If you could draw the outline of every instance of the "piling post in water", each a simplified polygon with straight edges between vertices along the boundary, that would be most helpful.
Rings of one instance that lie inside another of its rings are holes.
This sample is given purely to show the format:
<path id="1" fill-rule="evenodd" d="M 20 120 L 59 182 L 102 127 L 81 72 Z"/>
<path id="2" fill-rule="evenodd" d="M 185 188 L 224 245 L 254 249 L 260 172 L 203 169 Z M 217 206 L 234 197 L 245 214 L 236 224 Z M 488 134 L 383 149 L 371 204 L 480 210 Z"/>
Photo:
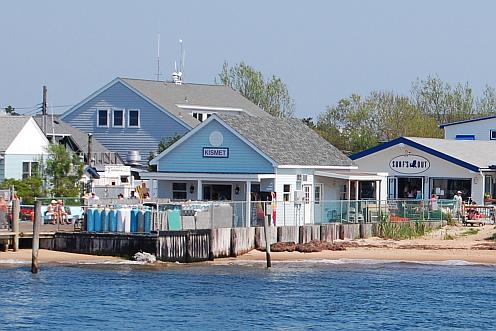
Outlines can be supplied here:
<path id="1" fill-rule="evenodd" d="M 34 275 L 39 272 L 38 256 L 39 244 L 40 227 L 41 219 L 41 208 L 42 200 L 36 200 L 35 205 L 35 215 L 33 225 L 33 230 L 32 253 L 32 261 L 31 271 Z"/>
<path id="2" fill-rule="evenodd" d="M 13 248 L 14 252 L 17 252 L 19 249 L 19 223 L 20 205 L 20 201 L 16 199 L 17 200 L 13 200 L 12 209 L 12 229 L 14 233 L 14 237 Z"/>
<path id="3" fill-rule="evenodd" d="M 268 220 L 268 219 L 265 215 L 264 220 L 264 231 L 266 247 L 266 260 L 267 268 L 270 268 L 271 266 L 270 246 L 270 242 L 269 238 L 270 238 L 268 231 L 269 229 Z"/>

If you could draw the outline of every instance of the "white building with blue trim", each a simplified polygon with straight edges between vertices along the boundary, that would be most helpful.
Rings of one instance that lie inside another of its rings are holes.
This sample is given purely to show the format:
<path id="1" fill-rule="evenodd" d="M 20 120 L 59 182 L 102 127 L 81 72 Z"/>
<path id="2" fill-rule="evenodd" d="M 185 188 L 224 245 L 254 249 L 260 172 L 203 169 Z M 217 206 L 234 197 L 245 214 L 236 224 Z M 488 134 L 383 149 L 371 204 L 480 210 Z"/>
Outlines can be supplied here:
<path id="1" fill-rule="evenodd" d="M 362 171 L 383 171 L 389 173 L 387 189 L 387 199 L 429 199 L 433 193 L 442 199 L 452 199 L 457 191 L 461 191 L 465 200 L 470 197 L 479 204 L 483 204 L 485 193 L 494 198 L 495 192 L 494 188 L 496 176 L 496 144 L 488 139 L 482 140 L 466 140 L 401 137 L 350 156 Z"/>
<path id="2" fill-rule="evenodd" d="M 384 199 L 386 192 L 386 175 L 381 173 L 360 173 L 355 163 L 299 120 L 252 116 L 245 114 L 214 114 L 186 134 L 178 141 L 150 162 L 158 167 L 155 173 L 141 173 L 142 178 L 151 180 L 153 197 L 181 200 L 214 201 L 223 200 L 243 202 L 259 199 L 266 200 L 274 197 L 276 202 L 277 223 L 282 224 L 279 220 L 283 218 L 285 225 L 328 222 L 332 218 L 341 220 L 341 215 L 335 215 L 340 211 L 332 204 L 336 201 L 345 201 L 359 199 Z M 249 220 L 252 214 L 249 203 L 243 205 L 244 221 Z"/>

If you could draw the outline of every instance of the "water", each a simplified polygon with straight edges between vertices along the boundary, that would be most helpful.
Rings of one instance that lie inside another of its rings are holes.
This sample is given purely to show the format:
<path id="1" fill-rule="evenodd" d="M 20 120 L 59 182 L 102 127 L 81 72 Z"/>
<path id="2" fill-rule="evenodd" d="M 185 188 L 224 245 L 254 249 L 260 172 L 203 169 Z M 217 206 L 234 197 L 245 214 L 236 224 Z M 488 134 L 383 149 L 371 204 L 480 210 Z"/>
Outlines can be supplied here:
<path id="1" fill-rule="evenodd" d="M 262 263 L 250 262 L 240 265 L 179 265 L 154 267 L 130 264 L 70 265 L 43 266 L 40 274 L 31 276 L 28 265 L 0 264 L 0 329 L 102 329 L 247 330 L 270 329 L 283 330 L 338 329 L 356 330 L 365 329 L 399 330 L 413 329 L 492 329 L 496 321 L 496 266 L 472 265 L 463 263 L 429 264 L 403 263 L 387 263 L 367 261 L 313 261 L 309 262 L 276 262 L 271 270 L 264 269 Z"/>

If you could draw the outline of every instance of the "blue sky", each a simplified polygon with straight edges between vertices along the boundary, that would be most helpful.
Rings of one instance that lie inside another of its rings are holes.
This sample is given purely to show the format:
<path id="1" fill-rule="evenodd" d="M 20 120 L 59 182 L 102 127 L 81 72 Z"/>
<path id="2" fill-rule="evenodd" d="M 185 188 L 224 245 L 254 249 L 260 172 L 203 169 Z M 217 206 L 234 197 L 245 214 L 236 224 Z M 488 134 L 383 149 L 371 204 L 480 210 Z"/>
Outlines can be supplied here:
<path id="1" fill-rule="evenodd" d="M 315 117 L 340 99 L 354 93 L 367 94 L 373 90 L 391 90 L 408 95 L 412 80 L 436 73 L 440 78 L 451 83 L 468 81 L 478 94 L 486 84 L 496 87 L 496 28 L 496 1 L 385 1 L 265 1 L 261 0 L 239 1 L 36 1 L 1 1 L 0 40 L 0 106 L 31 107 L 41 102 L 42 85 L 48 85 L 49 106 L 74 105 L 116 77 L 156 79 L 157 31 L 161 34 L 161 65 L 163 77 L 168 80 L 179 51 L 178 40 L 183 39 L 186 52 L 185 82 L 213 83 L 225 60 L 232 64 L 243 61 L 261 71 L 267 76 L 276 75 L 283 79 L 296 103 L 296 116 L 301 117 Z M 55 107 L 55 112 L 63 111 L 65 107 Z"/>

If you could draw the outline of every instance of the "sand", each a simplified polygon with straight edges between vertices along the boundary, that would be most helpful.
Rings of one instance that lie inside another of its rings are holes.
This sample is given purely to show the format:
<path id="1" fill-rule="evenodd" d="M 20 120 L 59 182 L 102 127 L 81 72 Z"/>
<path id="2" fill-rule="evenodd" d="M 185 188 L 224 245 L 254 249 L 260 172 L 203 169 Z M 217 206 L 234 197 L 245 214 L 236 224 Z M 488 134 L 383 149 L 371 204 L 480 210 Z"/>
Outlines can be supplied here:
<path id="1" fill-rule="evenodd" d="M 496 242 L 491 240 L 485 240 L 496 233 L 495 225 L 486 225 L 482 227 L 474 227 L 475 234 L 470 234 L 470 227 L 454 226 L 448 226 L 430 233 L 420 238 L 405 240 L 386 240 L 378 237 L 348 241 L 356 243 L 359 247 L 349 247 L 344 251 L 326 251 L 311 253 L 289 252 L 271 252 L 272 261 L 292 261 L 317 259 L 336 260 L 342 259 L 365 260 L 416 261 L 462 261 L 489 264 L 496 264 Z M 254 250 L 236 258 L 230 258 L 215 260 L 221 263 L 251 260 L 265 260 L 265 252 Z"/>
<path id="2" fill-rule="evenodd" d="M 70 253 L 40 249 L 38 257 L 40 264 L 47 263 L 49 264 L 54 263 L 62 263 L 95 262 L 112 261 L 121 260 L 120 258 L 107 256 L 100 256 L 80 254 Z M 32 258 L 32 253 L 31 249 L 22 249 L 17 252 L 10 251 L 6 252 L 0 252 L 0 264 L 17 263 L 30 263 Z"/>

